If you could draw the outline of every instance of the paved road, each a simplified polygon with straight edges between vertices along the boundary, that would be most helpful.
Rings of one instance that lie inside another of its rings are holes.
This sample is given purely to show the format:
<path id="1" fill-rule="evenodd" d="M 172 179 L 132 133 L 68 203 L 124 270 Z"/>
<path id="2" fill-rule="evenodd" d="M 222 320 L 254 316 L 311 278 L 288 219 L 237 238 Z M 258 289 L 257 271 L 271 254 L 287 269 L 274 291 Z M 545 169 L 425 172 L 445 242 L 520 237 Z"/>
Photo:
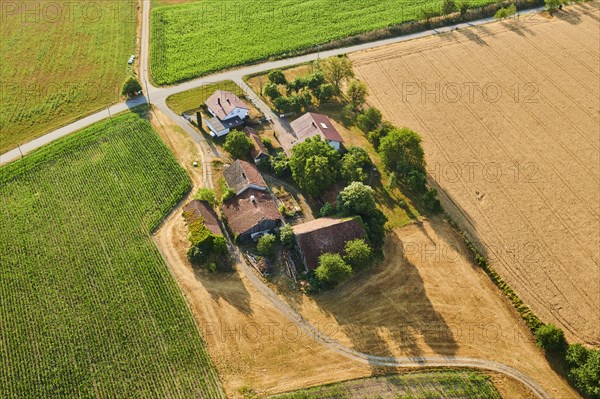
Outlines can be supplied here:
<path id="1" fill-rule="evenodd" d="M 280 68 L 314 60 L 378 47 L 459 29 L 485 24 L 493 21 L 493 18 L 489 18 L 416 33 L 377 41 L 289 58 L 276 61 L 267 62 L 218 73 L 185 82 L 178 85 L 165 87 L 154 87 L 149 80 L 149 34 L 150 0 L 144 0 L 142 11 L 142 29 L 140 63 L 140 73 L 145 94 L 149 99 L 150 103 L 162 105 L 161 101 L 174 94 L 211 83 L 219 82 L 225 80 L 241 81 L 243 76 L 276 68 Z M 94 114 L 42 136 L 23 145 L 6 153 L 0 155 L 0 165 L 17 159 L 21 155 L 40 147 L 54 140 L 74 132 L 109 117 L 108 112 L 105 110 Z M 132 106 L 148 103 L 144 97 L 132 100 L 128 105 L 124 103 L 116 104 L 110 107 L 110 112 L 115 113 L 123 111 Z M 542 7 L 521 12 L 521 16 L 533 14 L 540 12 Z"/>
<path id="2" fill-rule="evenodd" d="M 449 31 L 487 23 L 493 20 L 491 18 L 379 41 L 276 61 L 264 63 L 211 75 L 174 86 L 158 88 L 152 85 L 149 79 L 149 34 L 150 0 L 144 0 L 142 12 L 142 30 L 140 64 L 140 74 L 146 97 L 140 97 L 128 102 L 116 104 L 105 110 L 91 115 L 23 145 L 19 148 L 0 155 L 0 164 L 12 161 L 24 153 L 31 151 L 59 138 L 135 106 L 148 103 L 152 103 L 189 134 L 202 147 L 203 177 L 205 187 L 213 187 L 210 175 L 212 157 L 217 154 L 216 149 L 181 117 L 168 108 L 165 101 L 168 96 L 210 83 L 225 80 L 236 81 L 258 105 L 263 112 L 278 121 L 275 115 L 250 89 L 241 79 L 245 75 L 328 57 L 377 47 Z M 376 356 L 356 351 L 343 345 L 319 331 L 293 309 L 265 284 L 239 254 L 239 250 L 229 240 L 230 248 L 240 259 L 241 270 L 252 285 L 263 295 L 283 314 L 299 328 L 328 349 L 354 360 L 373 365 L 395 367 L 469 367 L 494 371 L 507 375 L 527 386 L 539 399 L 552 399 L 535 380 L 519 371 L 503 364 L 487 360 L 461 357 L 432 357 L 397 358 Z M 539 12 L 539 8 L 521 13 L 526 14 Z M 280 123 L 280 129 L 288 129 L 285 125 Z"/>

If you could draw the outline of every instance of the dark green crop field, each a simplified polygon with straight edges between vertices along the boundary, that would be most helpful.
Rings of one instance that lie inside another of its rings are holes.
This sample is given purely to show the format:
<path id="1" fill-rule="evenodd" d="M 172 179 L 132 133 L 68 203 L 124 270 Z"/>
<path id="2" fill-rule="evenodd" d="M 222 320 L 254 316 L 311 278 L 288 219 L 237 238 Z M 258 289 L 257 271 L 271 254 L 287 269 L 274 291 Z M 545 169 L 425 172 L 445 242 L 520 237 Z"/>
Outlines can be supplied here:
<path id="1" fill-rule="evenodd" d="M 422 8 L 429 10 L 440 10 L 442 0 L 276 0 L 242 1 L 205 0 L 198 2 L 155 7 L 151 15 L 151 71 L 156 84 L 169 84 L 223 69 L 310 47 L 338 39 L 420 18 Z M 468 3 L 473 7 L 494 2 L 490 0 L 472 0 Z"/>
<path id="2" fill-rule="evenodd" d="M 190 188 L 189 178 L 147 122 L 135 114 L 124 114 L 63 139 L 0 169 L 0 398 L 223 398 L 219 381 L 192 316 L 174 280 L 151 239 L 150 232 Z"/>

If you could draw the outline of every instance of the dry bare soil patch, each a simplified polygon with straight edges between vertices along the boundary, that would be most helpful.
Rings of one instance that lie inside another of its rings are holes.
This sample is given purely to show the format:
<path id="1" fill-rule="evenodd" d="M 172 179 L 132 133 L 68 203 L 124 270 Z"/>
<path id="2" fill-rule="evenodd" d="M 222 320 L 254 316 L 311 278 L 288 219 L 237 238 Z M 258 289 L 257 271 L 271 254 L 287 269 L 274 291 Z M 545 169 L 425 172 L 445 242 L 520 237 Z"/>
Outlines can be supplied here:
<path id="1" fill-rule="evenodd" d="M 554 323 L 564 328 L 568 339 L 598 346 L 600 342 L 599 206 L 600 202 L 599 36 L 598 1 L 568 7 L 553 18 L 540 15 L 467 29 L 351 55 L 357 75 L 370 86 L 370 102 L 396 124 L 421 132 L 430 176 L 441 192 L 444 206 L 490 259 L 493 266 L 543 321 Z"/>

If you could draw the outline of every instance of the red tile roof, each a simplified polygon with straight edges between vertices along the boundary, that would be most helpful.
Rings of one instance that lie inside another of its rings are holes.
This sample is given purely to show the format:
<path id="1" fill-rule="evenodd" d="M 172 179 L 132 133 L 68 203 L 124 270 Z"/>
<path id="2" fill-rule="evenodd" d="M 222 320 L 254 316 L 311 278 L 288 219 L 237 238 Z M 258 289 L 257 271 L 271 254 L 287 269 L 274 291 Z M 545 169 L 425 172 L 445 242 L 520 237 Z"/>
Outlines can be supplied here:
<path id="1" fill-rule="evenodd" d="M 223 213 L 227 219 L 227 222 L 232 231 L 237 234 L 243 234 L 264 221 L 271 221 L 275 222 L 282 219 L 276 205 L 268 192 L 253 189 L 249 189 L 230 199 L 224 203 L 222 207 Z"/>
<path id="2" fill-rule="evenodd" d="M 236 95 L 230 92 L 222 90 L 218 90 L 206 100 L 205 105 L 211 109 L 215 116 L 222 120 L 235 108 L 240 108 L 244 109 L 249 110 L 249 107 Z"/>
<path id="3" fill-rule="evenodd" d="M 252 128 L 247 127 L 243 129 L 247 137 L 254 143 L 251 153 L 252 156 L 255 160 L 261 157 L 268 156 L 268 151 L 258 135 Z"/>
<path id="4" fill-rule="evenodd" d="M 320 114 L 309 112 L 290 123 L 290 125 L 294 132 L 295 132 L 299 142 L 303 142 L 308 138 L 318 135 L 325 139 L 342 143 L 343 139 L 331 122 L 327 116 Z"/>
<path id="5" fill-rule="evenodd" d="M 188 223 L 193 220 L 197 220 L 200 216 L 203 220 L 205 225 L 213 234 L 222 235 L 222 232 L 219 226 L 217 216 L 213 209 L 208 202 L 199 200 L 193 200 L 185 205 L 183 209 L 183 213 L 188 213 L 192 216 L 188 219 Z"/>
<path id="6" fill-rule="evenodd" d="M 334 218 L 320 218 L 293 227 L 293 231 L 295 235 L 297 244 L 306 264 L 307 270 L 313 270 L 318 266 L 319 258 L 323 253 L 343 253 L 346 242 L 356 239 L 365 237 L 366 233 L 361 223 L 355 218 L 338 219 Z"/>

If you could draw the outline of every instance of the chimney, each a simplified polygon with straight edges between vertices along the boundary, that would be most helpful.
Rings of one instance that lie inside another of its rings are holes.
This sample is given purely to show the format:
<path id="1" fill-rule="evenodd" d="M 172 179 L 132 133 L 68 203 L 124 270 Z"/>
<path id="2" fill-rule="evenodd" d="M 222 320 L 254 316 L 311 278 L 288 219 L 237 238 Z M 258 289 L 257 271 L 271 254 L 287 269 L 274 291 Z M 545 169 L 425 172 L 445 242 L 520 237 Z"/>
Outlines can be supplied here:
<path id="1" fill-rule="evenodd" d="M 227 103 L 231 104 L 231 102 L 229 98 L 226 99 Z"/>
<path id="2" fill-rule="evenodd" d="M 250 200 L 252 203 L 256 203 L 256 199 L 254 195 L 252 195 L 250 196 Z"/>
<path id="3" fill-rule="evenodd" d="M 217 104 L 220 105 L 221 105 L 221 100 L 219 96 L 217 99 Z"/>
<path id="4" fill-rule="evenodd" d="M 315 122 L 314 121 L 311 123 L 314 128 L 317 128 L 317 126 Z"/>

